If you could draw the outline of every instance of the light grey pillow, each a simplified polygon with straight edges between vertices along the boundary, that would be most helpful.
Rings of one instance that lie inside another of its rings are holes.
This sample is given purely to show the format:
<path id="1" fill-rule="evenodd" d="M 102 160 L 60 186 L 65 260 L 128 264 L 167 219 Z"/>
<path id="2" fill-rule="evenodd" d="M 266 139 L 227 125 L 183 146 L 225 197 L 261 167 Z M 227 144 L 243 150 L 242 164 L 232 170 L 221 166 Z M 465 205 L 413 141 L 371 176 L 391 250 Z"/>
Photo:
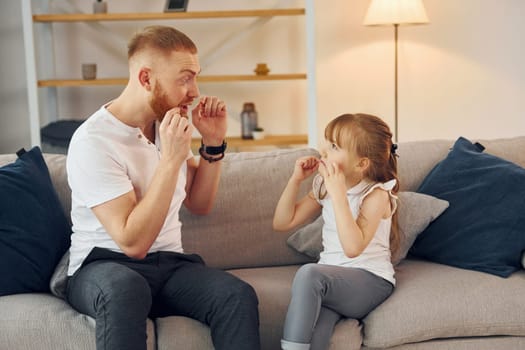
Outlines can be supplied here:
<path id="1" fill-rule="evenodd" d="M 427 226 L 447 209 L 449 205 L 447 201 L 439 199 L 429 195 L 413 192 L 399 192 L 398 219 L 400 238 L 399 249 L 392 259 L 393 264 L 397 265 L 400 261 L 406 257 L 408 251 L 414 242 L 418 234 L 422 232 Z M 293 233 L 287 240 L 288 245 L 300 252 L 315 259 L 319 259 L 319 254 L 322 249 L 322 230 L 323 220 L 320 215 L 316 220 Z"/>
<path id="2" fill-rule="evenodd" d="M 319 260 L 319 255 L 322 250 L 322 229 L 324 222 L 321 214 L 316 220 L 309 224 L 302 227 L 292 234 L 287 240 L 287 244 L 299 252 L 304 254 L 310 257 Z"/>
<path id="3" fill-rule="evenodd" d="M 420 233 L 433 221 L 443 213 L 449 206 L 449 202 L 429 195 L 415 192 L 398 192 L 399 199 L 398 210 L 398 223 L 400 238 L 399 249 L 392 259 L 392 263 L 396 265 L 406 257 L 408 251 Z"/>
<path id="4" fill-rule="evenodd" d="M 52 294 L 60 298 L 65 299 L 68 278 L 67 274 L 69 262 L 69 249 L 63 256 L 56 267 L 52 276 L 50 280 L 50 289 Z"/>

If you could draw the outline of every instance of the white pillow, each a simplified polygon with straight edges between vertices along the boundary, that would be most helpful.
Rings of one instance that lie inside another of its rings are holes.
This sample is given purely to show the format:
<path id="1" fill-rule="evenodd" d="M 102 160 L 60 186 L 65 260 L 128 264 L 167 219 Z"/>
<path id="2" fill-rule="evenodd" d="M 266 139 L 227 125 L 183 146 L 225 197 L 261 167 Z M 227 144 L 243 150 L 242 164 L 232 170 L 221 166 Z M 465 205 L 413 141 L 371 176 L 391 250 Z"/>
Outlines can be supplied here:
<path id="1" fill-rule="evenodd" d="M 399 192 L 398 218 L 400 241 L 399 249 L 392 259 L 392 263 L 396 265 L 406 257 L 408 251 L 414 242 L 418 234 L 422 232 L 427 226 L 447 209 L 450 204 L 446 201 L 424 194 L 413 192 Z M 316 220 L 309 224 L 304 226 L 295 232 L 288 238 L 287 242 L 291 247 L 300 252 L 315 259 L 319 259 L 319 254 L 322 249 L 322 232 L 323 220 L 321 215 Z"/>

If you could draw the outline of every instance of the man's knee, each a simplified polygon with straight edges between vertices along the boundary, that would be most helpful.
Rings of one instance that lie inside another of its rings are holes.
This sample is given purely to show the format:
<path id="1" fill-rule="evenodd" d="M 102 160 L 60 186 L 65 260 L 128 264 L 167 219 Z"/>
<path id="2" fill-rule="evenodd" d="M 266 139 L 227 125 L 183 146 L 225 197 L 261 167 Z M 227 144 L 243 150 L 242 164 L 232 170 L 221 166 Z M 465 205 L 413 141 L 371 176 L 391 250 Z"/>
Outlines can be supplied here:
<path id="1" fill-rule="evenodd" d="M 243 300 L 252 305 L 258 305 L 258 298 L 256 293 L 253 287 L 249 284 L 243 281 L 239 281 L 242 282 L 239 284 L 238 293 L 239 297 Z"/>
<path id="2" fill-rule="evenodd" d="M 222 308 L 229 309 L 241 308 L 252 309 L 257 309 L 258 305 L 258 297 L 253 287 L 249 284 L 237 278 L 232 276 L 233 278 L 229 279 L 228 283 L 224 283 L 221 288 L 215 291 L 215 303 Z"/>
<path id="3" fill-rule="evenodd" d="M 99 286 L 101 291 L 99 302 L 106 304 L 106 307 L 115 308 L 126 308 L 141 309 L 147 313 L 150 309 L 152 300 L 150 287 L 146 280 L 138 273 L 120 266 L 116 266 L 116 269 L 110 269 L 105 272 L 111 274 L 102 279 Z"/>

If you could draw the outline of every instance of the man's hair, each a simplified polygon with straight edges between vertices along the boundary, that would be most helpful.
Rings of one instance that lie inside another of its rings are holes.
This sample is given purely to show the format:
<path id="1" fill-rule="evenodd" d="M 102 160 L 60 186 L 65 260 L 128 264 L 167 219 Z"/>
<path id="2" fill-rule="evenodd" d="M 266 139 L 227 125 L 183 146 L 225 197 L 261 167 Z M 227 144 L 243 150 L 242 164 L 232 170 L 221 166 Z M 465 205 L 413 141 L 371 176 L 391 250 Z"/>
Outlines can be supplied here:
<path id="1" fill-rule="evenodd" d="M 132 58 L 137 53 L 146 49 L 150 49 L 157 50 L 164 53 L 168 53 L 172 51 L 185 51 L 193 54 L 197 54 L 197 48 L 193 41 L 188 36 L 174 28 L 166 26 L 148 26 L 133 36 L 128 44 L 128 59 Z"/>

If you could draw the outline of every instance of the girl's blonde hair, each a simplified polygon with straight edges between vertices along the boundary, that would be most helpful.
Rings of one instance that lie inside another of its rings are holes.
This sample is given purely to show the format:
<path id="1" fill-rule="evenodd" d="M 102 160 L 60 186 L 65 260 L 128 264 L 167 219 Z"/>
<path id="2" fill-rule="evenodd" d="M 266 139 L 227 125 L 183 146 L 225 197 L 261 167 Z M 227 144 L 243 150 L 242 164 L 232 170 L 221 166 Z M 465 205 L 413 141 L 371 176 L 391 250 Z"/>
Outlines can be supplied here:
<path id="1" fill-rule="evenodd" d="M 395 151 L 397 147 L 392 141 L 392 134 L 387 124 L 381 119 L 372 115 L 359 113 L 357 114 L 343 114 L 332 120 L 327 126 L 325 130 L 325 138 L 339 147 L 355 153 L 360 157 L 369 159 L 369 165 L 364 174 L 366 178 L 374 182 L 379 182 L 383 183 L 395 179 L 396 183 L 392 191 L 395 195 L 399 189 L 399 180 L 397 174 L 397 155 Z M 390 246 L 393 256 L 399 247 L 399 232 L 397 214 L 397 210 L 392 217 L 392 225 L 390 239 Z"/>

